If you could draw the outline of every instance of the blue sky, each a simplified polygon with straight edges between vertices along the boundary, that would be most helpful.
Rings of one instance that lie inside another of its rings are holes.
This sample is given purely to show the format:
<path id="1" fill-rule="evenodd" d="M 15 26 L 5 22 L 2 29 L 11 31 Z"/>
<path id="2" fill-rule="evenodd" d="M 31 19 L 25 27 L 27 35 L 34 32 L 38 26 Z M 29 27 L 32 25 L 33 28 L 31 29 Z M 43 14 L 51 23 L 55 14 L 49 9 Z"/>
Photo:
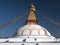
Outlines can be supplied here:
<path id="1" fill-rule="evenodd" d="M 47 20 L 43 19 L 45 18 L 40 17 L 38 13 L 40 13 L 40 15 L 43 15 L 48 17 L 49 18 L 58 22 L 60 22 L 60 1 L 58 0 L 0 0 L 0 25 L 1 25 L 19 16 L 23 14 L 24 13 L 29 12 L 29 7 L 31 4 L 32 2 L 34 4 L 36 8 L 36 12 L 35 13 L 39 22 L 39 24 L 46 28 L 52 35 L 56 37 L 60 37 L 60 26 L 58 25 L 56 25 L 52 23 Z M 12 37 L 15 32 L 21 27 L 25 25 L 26 24 L 25 20 L 26 21 L 28 15 L 25 16 L 13 23 L 8 25 L 9 26 L 3 27 L 5 28 L 0 29 L 0 37 Z"/>

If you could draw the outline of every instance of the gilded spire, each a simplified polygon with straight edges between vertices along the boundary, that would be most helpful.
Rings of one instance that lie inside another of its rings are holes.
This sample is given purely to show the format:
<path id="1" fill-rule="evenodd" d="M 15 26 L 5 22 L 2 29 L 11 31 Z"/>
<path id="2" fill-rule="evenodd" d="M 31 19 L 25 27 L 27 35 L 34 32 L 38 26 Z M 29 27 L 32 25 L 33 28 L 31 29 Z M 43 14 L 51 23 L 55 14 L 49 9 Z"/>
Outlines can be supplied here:
<path id="1" fill-rule="evenodd" d="M 38 21 L 37 20 L 34 12 L 35 10 L 35 6 L 32 4 L 29 9 L 30 9 L 29 14 L 27 21 L 27 24 L 32 24 L 30 23 L 37 24 Z"/>
<path id="2" fill-rule="evenodd" d="M 30 7 L 30 11 L 35 11 L 35 6 L 32 4 Z"/>

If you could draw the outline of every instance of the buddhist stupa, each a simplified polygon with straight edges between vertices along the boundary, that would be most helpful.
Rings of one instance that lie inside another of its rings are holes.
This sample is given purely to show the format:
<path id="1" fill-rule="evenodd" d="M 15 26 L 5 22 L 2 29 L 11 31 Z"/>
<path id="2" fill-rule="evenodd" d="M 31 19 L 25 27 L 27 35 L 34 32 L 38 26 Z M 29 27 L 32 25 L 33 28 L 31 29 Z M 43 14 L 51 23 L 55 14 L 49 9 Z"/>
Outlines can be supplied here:
<path id="1" fill-rule="evenodd" d="M 42 36 L 40 37 L 45 36 L 50 37 L 51 35 L 45 28 L 40 25 L 38 25 L 38 21 L 36 17 L 34 12 L 35 10 L 35 9 L 34 5 L 32 5 L 30 6 L 29 15 L 26 21 L 26 25 L 20 28 L 17 32 L 17 36 Z"/>
<path id="2" fill-rule="evenodd" d="M 29 9 L 29 15 L 26 21 L 26 25 L 20 28 L 17 32 L 17 36 L 15 37 L 21 37 L 22 35 L 22 38 L 26 39 L 26 42 L 42 42 L 55 41 L 55 37 L 54 37 L 49 33 L 47 29 L 46 29 L 40 25 L 38 25 L 38 21 L 36 17 L 34 11 L 35 13 L 35 9 L 36 10 L 34 5 L 32 4 Z M 35 41 L 35 39 L 36 39 L 36 40 Z"/>
<path id="3" fill-rule="evenodd" d="M 34 11 L 35 13 L 35 9 L 36 10 L 34 5 L 32 4 L 29 9 L 29 13 L 28 17 L 26 21 L 26 25 L 18 29 L 16 33 L 15 32 L 16 36 L 15 34 L 14 37 L 6 39 L 4 38 L 5 39 L 0 39 L 0 44 L 2 45 L 50 45 L 51 42 L 51 45 L 52 45 L 52 41 L 54 45 L 58 45 L 58 44 L 54 42 L 59 42 L 60 40 L 57 39 L 49 33 L 47 29 L 46 29 L 40 25 L 39 26 L 38 21 L 36 17 Z M 45 43 L 46 44 L 44 44 L 44 43 Z"/>

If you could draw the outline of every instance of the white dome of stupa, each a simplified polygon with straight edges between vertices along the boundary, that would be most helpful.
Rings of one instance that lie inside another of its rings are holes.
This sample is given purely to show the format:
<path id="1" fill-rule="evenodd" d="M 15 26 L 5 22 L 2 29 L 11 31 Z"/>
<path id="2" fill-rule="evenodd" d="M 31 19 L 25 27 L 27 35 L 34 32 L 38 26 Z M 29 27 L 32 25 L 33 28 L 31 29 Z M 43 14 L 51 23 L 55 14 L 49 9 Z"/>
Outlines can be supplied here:
<path id="1" fill-rule="evenodd" d="M 51 36 L 51 34 L 43 27 L 39 25 L 35 24 L 29 24 L 31 25 L 28 24 L 22 27 L 17 31 L 17 35 L 22 36 L 20 35 L 25 36 Z"/>

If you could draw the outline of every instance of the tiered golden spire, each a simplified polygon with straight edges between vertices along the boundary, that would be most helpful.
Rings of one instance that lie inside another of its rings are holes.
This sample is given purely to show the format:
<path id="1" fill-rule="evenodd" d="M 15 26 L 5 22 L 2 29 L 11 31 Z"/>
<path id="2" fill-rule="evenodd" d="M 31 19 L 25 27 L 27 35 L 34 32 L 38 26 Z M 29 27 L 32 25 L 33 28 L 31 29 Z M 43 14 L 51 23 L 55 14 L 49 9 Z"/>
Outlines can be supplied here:
<path id="1" fill-rule="evenodd" d="M 32 24 L 30 23 L 37 24 L 37 22 L 38 22 L 34 13 L 35 9 L 35 6 L 32 4 L 29 9 L 30 9 L 30 12 L 27 20 L 27 24 Z"/>
<path id="2" fill-rule="evenodd" d="M 30 11 L 35 11 L 35 6 L 32 4 L 30 7 Z"/>

